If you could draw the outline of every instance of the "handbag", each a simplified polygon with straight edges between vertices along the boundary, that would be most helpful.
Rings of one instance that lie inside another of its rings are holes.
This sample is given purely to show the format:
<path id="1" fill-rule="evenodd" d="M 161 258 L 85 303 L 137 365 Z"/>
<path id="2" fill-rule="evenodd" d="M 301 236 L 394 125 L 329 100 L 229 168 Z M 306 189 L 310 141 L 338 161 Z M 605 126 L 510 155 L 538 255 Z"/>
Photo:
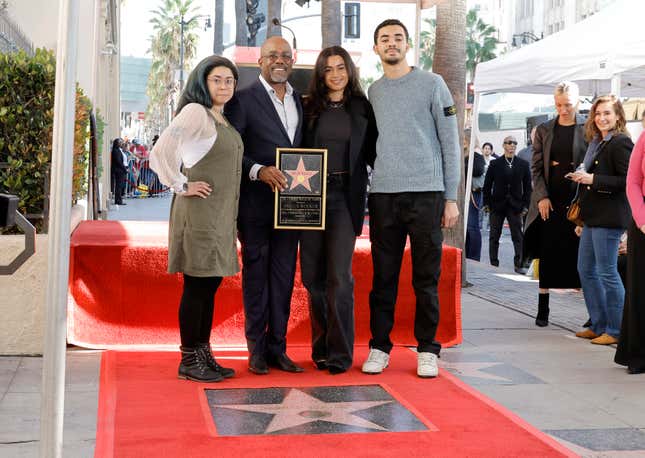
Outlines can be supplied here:
<path id="1" fill-rule="evenodd" d="M 567 211 L 567 219 L 578 226 L 584 226 L 584 223 L 581 217 L 581 209 L 579 195 L 579 184 L 576 190 L 576 194 L 574 198 L 570 204 Z"/>

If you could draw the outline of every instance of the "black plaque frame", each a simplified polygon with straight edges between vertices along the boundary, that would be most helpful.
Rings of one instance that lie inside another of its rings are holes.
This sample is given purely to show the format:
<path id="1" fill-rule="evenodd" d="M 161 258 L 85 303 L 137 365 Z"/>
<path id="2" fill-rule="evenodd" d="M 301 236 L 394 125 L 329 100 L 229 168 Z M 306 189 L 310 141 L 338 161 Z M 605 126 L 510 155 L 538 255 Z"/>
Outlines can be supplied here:
<path id="1" fill-rule="evenodd" d="M 276 148 L 276 167 L 287 177 L 287 185 L 285 190 L 275 192 L 274 218 L 274 229 L 325 230 L 327 171 L 327 149 L 291 148 Z M 294 182 L 300 176 L 299 182 Z M 311 172 L 316 172 L 312 175 L 308 176 Z M 305 176 L 298 174 L 304 172 Z"/>

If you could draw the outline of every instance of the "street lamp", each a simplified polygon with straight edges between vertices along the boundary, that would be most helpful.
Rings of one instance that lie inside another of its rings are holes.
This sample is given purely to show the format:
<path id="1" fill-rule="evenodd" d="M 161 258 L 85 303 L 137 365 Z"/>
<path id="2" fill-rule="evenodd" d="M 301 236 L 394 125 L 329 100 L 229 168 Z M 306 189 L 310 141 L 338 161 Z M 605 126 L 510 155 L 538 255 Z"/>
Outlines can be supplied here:
<path id="1" fill-rule="evenodd" d="M 204 31 L 212 27 L 211 20 L 210 16 L 204 15 L 197 15 L 185 22 L 183 13 L 180 18 L 180 65 L 179 74 L 180 94 L 183 90 L 184 84 L 184 42 L 184 33 L 185 27 L 200 18 L 207 17 L 204 25 Z"/>
<path id="2" fill-rule="evenodd" d="M 512 47 L 516 47 L 520 46 L 520 43 L 525 45 L 531 42 L 535 42 L 543 39 L 543 31 L 539 37 L 531 32 L 523 32 L 519 34 L 514 34 L 512 37 Z"/>

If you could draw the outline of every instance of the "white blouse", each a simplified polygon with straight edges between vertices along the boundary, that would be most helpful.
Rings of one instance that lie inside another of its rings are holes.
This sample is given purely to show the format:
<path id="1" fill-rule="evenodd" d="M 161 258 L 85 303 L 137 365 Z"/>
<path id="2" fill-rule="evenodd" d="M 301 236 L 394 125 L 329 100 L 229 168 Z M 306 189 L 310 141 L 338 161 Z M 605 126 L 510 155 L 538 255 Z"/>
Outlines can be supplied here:
<path id="1" fill-rule="evenodd" d="M 205 107 L 197 103 L 191 103 L 186 105 L 163 132 L 150 153 L 150 168 L 156 172 L 162 184 L 173 188 L 177 192 L 182 192 L 183 184 L 188 181 L 186 176 L 181 173 L 180 169 L 182 165 L 186 168 L 190 168 L 205 156 L 214 144 L 217 137 L 216 123 L 208 114 Z"/>

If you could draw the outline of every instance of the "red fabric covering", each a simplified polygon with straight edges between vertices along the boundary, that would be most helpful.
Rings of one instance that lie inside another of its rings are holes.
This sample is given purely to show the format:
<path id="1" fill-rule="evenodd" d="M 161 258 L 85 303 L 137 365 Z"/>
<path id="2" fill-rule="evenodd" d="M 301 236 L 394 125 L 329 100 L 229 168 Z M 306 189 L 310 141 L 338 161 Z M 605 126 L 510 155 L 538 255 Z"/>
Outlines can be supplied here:
<path id="1" fill-rule="evenodd" d="M 273 370 L 268 376 L 251 375 L 247 370 L 245 354 L 215 354 L 220 362 L 237 370 L 237 377 L 216 384 L 203 384 L 178 380 L 176 374 L 179 357 L 178 353 L 148 353 L 106 352 L 102 359 L 95 458 L 160 457 L 292 457 L 374 457 L 378 456 L 405 457 L 571 457 L 576 456 L 554 440 L 441 369 L 439 378 L 422 380 L 415 375 L 416 357 L 410 350 L 394 347 L 390 365 L 381 375 L 371 376 L 360 373 L 358 364 L 346 373 L 335 376 L 314 370 L 307 364 L 309 349 L 299 348 L 291 351 L 291 357 L 307 366 L 306 372 L 295 375 Z M 415 432 L 393 432 L 308 435 L 256 435 L 224 437 L 218 435 L 205 399 L 204 389 L 370 385 L 379 384 L 424 423 L 430 430 Z M 357 347 L 356 360 L 362 362 L 367 352 L 366 347 Z"/>
<path id="2" fill-rule="evenodd" d="M 181 292 L 181 275 L 167 275 L 167 222 L 150 222 L 84 221 L 72 234 L 71 245 L 70 276 L 68 310 L 68 341 L 73 344 L 93 348 L 109 348 L 123 345 L 164 344 L 179 344 L 179 339 L 177 310 Z M 461 258 L 459 249 L 444 246 L 439 291 L 441 315 L 437 338 L 445 347 L 461 343 Z M 241 282 L 241 274 L 225 279 L 217 293 L 213 341 L 218 345 L 245 345 Z M 368 297 L 372 280 L 372 267 L 369 238 L 361 237 L 357 241 L 354 258 L 356 345 L 366 344 L 370 338 Z M 391 340 L 397 344 L 416 345 L 413 330 L 415 298 L 411 283 L 411 264 L 409 254 L 405 254 L 403 261 L 396 312 L 396 321 Z M 310 345 L 310 328 L 306 292 L 297 272 L 287 339 L 289 345 Z"/>

